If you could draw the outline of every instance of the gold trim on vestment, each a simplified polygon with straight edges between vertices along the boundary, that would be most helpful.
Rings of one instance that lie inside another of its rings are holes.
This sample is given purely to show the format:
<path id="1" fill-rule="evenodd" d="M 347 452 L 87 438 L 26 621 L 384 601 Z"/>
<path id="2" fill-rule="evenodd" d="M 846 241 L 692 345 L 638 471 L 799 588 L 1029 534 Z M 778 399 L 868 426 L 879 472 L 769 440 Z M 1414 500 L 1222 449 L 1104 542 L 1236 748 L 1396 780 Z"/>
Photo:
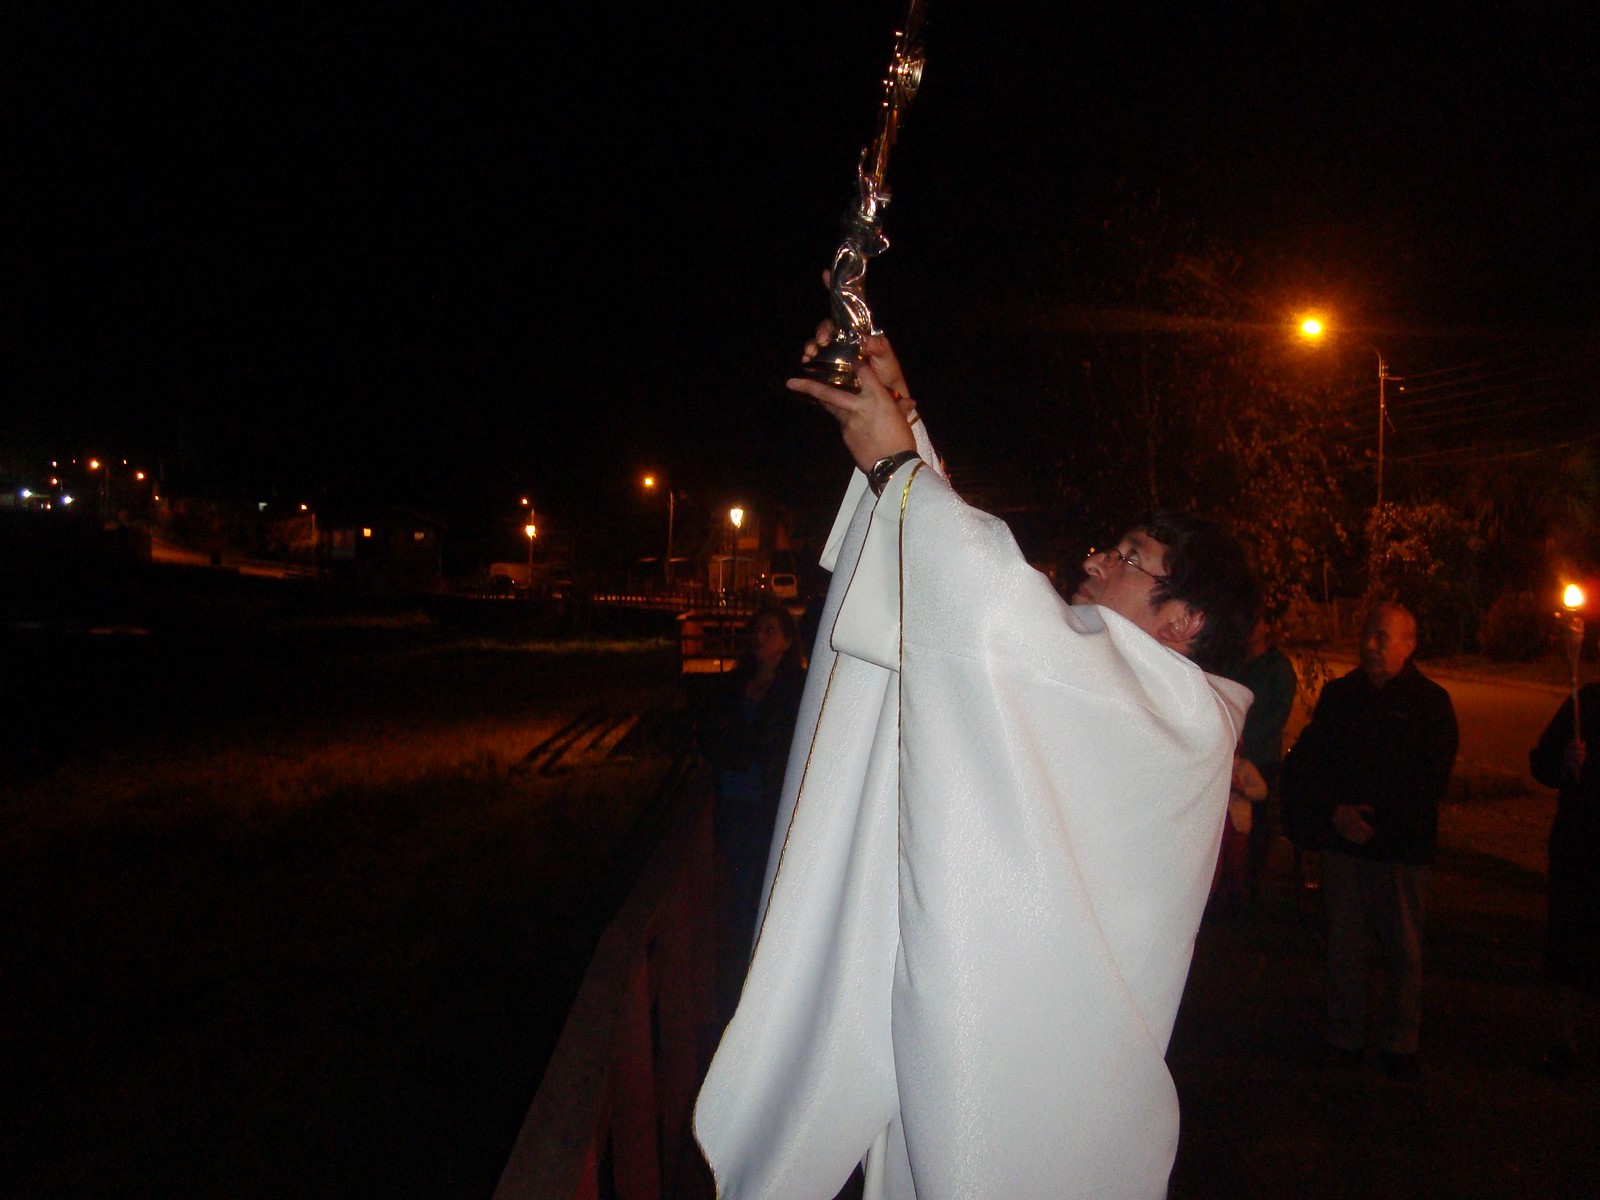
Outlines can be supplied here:
<path id="1" fill-rule="evenodd" d="M 903 711 L 904 643 L 905 626 L 904 619 L 904 538 L 905 516 L 912 484 L 925 463 L 919 459 L 915 463 L 902 492 L 897 537 L 898 629 L 896 688 L 897 707 L 896 724 L 897 749 L 895 766 L 897 811 L 896 836 L 897 841 L 896 880 L 897 907 L 898 909 L 899 865 L 903 858 L 901 810 L 903 806 L 903 777 L 901 769 L 901 759 L 903 751 Z"/>
<path id="2" fill-rule="evenodd" d="M 821 727 L 825 716 L 826 705 L 838 665 L 839 655 L 835 652 L 808 750 L 806 761 L 777 862 L 774 871 L 772 883 L 751 950 L 752 961 L 759 945 L 772 904 L 772 897 L 780 877 L 790 838 L 799 810 Z M 904 518 L 911 485 L 924 463 L 919 460 L 914 466 L 901 497 L 899 540 L 900 561 L 897 565 L 900 584 L 899 608 L 900 624 L 900 651 L 903 655 L 903 623 L 904 601 L 903 574 L 903 540 Z M 899 732 L 899 716 L 897 711 L 897 762 L 896 766 L 897 796 L 899 791 L 898 742 Z M 900 703 L 898 678 L 901 673 L 897 671 L 897 708 Z"/>
<path id="3" fill-rule="evenodd" d="M 767 900 L 751 951 L 752 961 L 760 941 L 771 906 L 771 899 L 781 872 L 794 822 L 797 816 L 826 708 L 826 704 L 838 663 L 838 655 L 835 651 L 835 656 L 831 666 L 823 697 L 819 705 L 818 717 L 814 727 L 801 780 L 798 785 L 796 798 L 780 851 L 779 859 L 774 871 L 772 885 L 768 892 Z"/>

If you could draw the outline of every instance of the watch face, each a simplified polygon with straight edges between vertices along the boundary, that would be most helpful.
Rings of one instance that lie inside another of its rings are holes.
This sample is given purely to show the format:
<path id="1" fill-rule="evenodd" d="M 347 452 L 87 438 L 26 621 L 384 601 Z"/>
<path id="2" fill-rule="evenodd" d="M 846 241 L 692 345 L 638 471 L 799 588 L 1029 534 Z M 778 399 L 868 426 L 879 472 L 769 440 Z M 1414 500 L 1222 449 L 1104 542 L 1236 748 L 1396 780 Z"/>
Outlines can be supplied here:
<path id="1" fill-rule="evenodd" d="M 920 456 L 915 450 L 908 450 L 884 457 L 875 463 L 868 474 L 868 482 L 874 493 L 880 495 L 890 479 L 899 466 Z"/>

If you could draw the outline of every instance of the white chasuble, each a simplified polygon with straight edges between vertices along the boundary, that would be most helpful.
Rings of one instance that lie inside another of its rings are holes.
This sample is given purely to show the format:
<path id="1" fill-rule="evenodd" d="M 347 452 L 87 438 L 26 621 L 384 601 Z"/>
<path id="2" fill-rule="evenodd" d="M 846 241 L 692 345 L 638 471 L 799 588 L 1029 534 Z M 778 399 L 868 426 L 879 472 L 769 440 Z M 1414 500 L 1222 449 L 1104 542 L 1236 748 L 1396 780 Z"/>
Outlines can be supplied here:
<path id="1" fill-rule="evenodd" d="M 934 468 L 908 463 L 875 499 L 856 473 L 824 564 L 835 569 L 791 752 L 768 875 L 766 906 L 748 978 L 696 1104 L 695 1131 L 727 1200 L 830 1200 L 865 1157 L 868 1195 L 913 1200 L 1164 1196 L 1177 1144 L 1177 1100 L 1164 1059 L 1217 856 L 1235 746 L 1249 691 L 1203 672 L 1118 615 L 1094 606 L 1070 607 L 1023 558 L 1004 523 L 963 503 Z M 918 424 L 923 458 L 936 462 Z"/>

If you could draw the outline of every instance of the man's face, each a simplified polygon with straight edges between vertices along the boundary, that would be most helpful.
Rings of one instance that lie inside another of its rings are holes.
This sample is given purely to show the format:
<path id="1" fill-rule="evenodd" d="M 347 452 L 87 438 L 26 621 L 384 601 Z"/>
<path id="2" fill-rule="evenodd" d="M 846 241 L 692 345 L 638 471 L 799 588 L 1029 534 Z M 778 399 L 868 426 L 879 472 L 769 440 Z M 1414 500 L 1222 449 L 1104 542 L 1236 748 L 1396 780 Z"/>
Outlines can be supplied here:
<path id="1" fill-rule="evenodd" d="M 1166 546 L 1141 530 L 1134 530 L 1125 535 L 1116 546 L 1090 555 L 1084 562 L 1086 577 L 1071 597 L 1073 603 L 1093 603 L 1116 612 L 1154 636 L 1175 610 L 1182 610 L 1185 606 L 1178 600 L 1163 601 L 1160 605 L 1152 605 L 1151 596 L 1165 571 Z"/>
<path id="2" fill-rule="evenodd" d="M 1400 673 L 1416 647 L 1415 621 L 1402 609 L 1387 604 L 1369 614 L 1363 628 L 1361 643 L 1361 664 L 1363 671 L 1375 686 L 1381 687 Z"/>

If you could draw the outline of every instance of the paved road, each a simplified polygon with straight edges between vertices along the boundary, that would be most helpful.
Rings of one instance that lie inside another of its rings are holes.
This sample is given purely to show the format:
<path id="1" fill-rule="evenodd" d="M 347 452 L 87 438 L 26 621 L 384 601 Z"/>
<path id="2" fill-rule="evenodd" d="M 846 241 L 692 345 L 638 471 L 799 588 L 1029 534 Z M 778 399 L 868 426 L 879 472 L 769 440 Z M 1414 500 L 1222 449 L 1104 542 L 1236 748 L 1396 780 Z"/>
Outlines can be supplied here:
<path id="1" fill-rule="evenodd" d="M 1528 754 L 1561 704 L 1566 693 L 1558 689 L 1531 685 L 1506 685 L 1475 681 L 1440 679 L 1450 693 L 1461 729 L 1463 764 L 1516 775 L 1532 783 L 1527 761 Z"/>
<path id="2" fill-rule="evenodd" d="M 1518 778 L 1535 787 L 1527 771 L 1527 755 L 1566 696 L 1566 690 L 1542 684 L 1500 682 L 1462 678 L 1431 671 L 1424 663 L 1422 670 L 1447 688 L 1454 705 L 1461 731 L 1461 748 L 1457 769 L 1468 768 Z M 1310 714 L 1303 694 L 1286 738 L 1290 746 Z M 1330 674 L 1338 676 L 1355 667 L 1354 661 L 1328 658 Z"/>

